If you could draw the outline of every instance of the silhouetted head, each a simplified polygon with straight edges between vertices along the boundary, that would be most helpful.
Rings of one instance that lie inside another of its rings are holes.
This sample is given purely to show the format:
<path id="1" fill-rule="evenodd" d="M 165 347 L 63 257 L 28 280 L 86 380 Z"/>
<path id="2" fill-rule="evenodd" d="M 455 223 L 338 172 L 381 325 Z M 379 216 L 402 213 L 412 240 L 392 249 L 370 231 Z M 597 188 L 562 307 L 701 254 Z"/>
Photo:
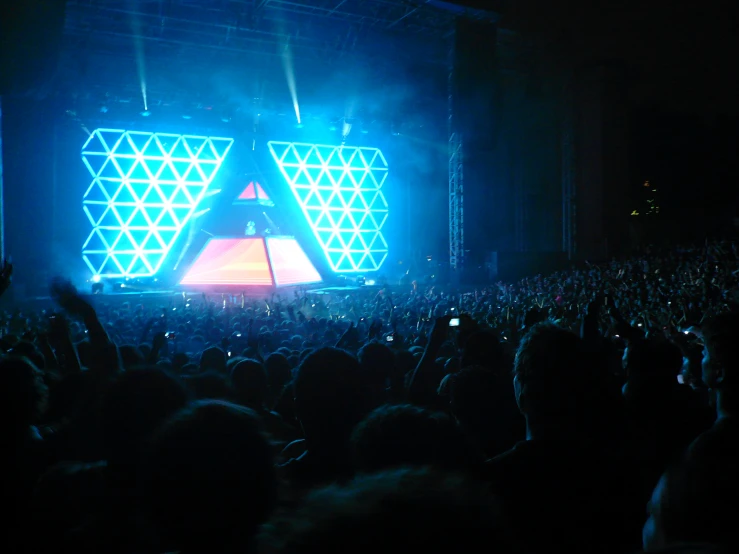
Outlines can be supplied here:
<path id="1" fill-rule="evenodd" d="M 398 552 L 422 552 L 426 554 L 448 554 L 452 552 L 471 552 L 486 551 L 507 553 L 512 551 L 512 543 L 496 502 L 485 488 L 456 475 L 425 470 L 400 469 L 393 471 L 360 477 L 345 487 L 333 486 L 313 492 L 305 500 L 302 507 L 275 528 L 280 531 L 273 538 L 272 544 L 280 554 L 338 554 L 350 551 L 354 554 L 374 554 L 391 549 Z"/>
<path id="2" fill-rule="evenodd" d="M 513 446 L 516 442 L 525 438 L 525 423 L 516 406 L 514 388 L 509 378 L 501 377 L 486 367 L 468 367 L 455 375 L 451 376 L 450 403 L 452 413 L 468 435 L 476 440 L 482 449 L 490 456 L 496 455 Z"/>
<path id="3" fill-rule="evenodd" d="M 42 373 L 28 358 L 12 356 L 0 358 L 0 426 L 6 430 L 7 436 L 13 440 L 22 438 L 27 433 L 30 426 L 36 423 L 45 410 L 48 400 L 48 389 L 44 382 Z"/>
<path id="4" fill-rule="evenodd" d="M 268 394 L 268 380 L 267 373 L 263 365 L 259 362 L 255 360 L 243 360 L 234 366 L 231 372 L 231 382 L 237 399 L 240 404 L 258 410 L 264 409 Z"/>
<path id="5" fill-rule="evenodd" d="M 261 524 L 269 517 L 276 500 L 277 482 L 271 448 L 262 431 L 258 417 L 250 409 L 219 401 L 198 401 L 171 417 L 154 436 L 144 463 L 144 479 L 145 499 L 151 511 L 152 518 L 167 547 L 185 552 L 222 552 L 226 550 L 246 550 Z"/>
<path id="6" fill-rule="evenodd" d="M 163 421 L 185 405 L 188 399 L 187 393 L 180 381 L 160 368 L 155 366 L 130 370 L 119 375 L 108 391 L 103 401 L 102 414 L 103 427 L 108 461 L 112 464 L 133 464 L 138 463 L 142 445 L 149 436 Z"/>
<path id="7" fill-rule="evenodd" d="M 408 405 L 396 405 L 377 408 L 358 424 L 352 435 L 352 444 L 356 468 L 360 471 L 369 472 L 385 470 L 405 466 L 433 466 L 443 469 L 465 470 L 470 452 L 466 445 L 464 437 L 454 421 L 444 414 L 431 412 L 420 408 Z"/>
<path id="8" fill-rule="evenodd" d="M 378 406 L 384 404 L 387 396 L 386 391 L 390 377 L 392 376 L 396 361 L 394 353 L 387 345 L 375 342 L 366 345 L 360 349 L 358 356 L 362 378 L 367 388 L 367 392 L 371 399 L 372 406 Z"/>
<path id="9" fill-rule="evenodd" d="M 519 409 L 525 415 L 530 433 L 533 428 L 556 427 L 563 431 L 570 432 L 588 422 L 589 394 L 592 382 L 585 367 L 580 338 L 573 333 L 550 324 L 537 324 L 522 339 L 516 355 L 514 367 L 514 388 Z"/>
<path id="10" fill-rule="evenodd" d="M 365 396 L 358 360 L 345 351 L 333 348 L 322 348 L 310 354 L 299 367 L 293 384 L 296 412 L 308 441 L 326 446 L 345 446 L 354 427 L 365 415 L 367 402 Z"/>
<path id="11" fill-rule="evenodd" d="M 233 396 L 233 390 L 226 375 L 210 370 L 205 372 L 190 376 L 183 377 L 183 380 L 192 394 L 196 399 L 203 400 L 211 399 L 216 400 L 232 400 Z"/>
<path id="12" fill-rule="evenodd" d="M 624 354 L 628 379 L 655 385 L 674 386 L 677 382 L 677 377 L 682 367 L 682 353 L 677 345 L 666 340 L 654 339 L 642 339 L 630 343 Z"/>
<path id="13" fill-rule="evenodd" d="M 719 409 L 725 412 L 739 413 L 739 314 L 730 313 L 718 316 L 708 322 L 703 329 L 704 347 L 704 356 L 702 364 L 702 377 L 705 384 L 721 396 L 719 400 Z"/>
<path id="14" fill-rule="evenodd" d="M 215 347 L 211 347 L 202 352 L 200 364 L 201 371 L 214 371 L 225 375 L 226 369 L 227 357 L 225 352 L 219 348 Z"/>
<path id="15" fill-rule="evenodd" d="M 461 368 L 476 366 L 484 367 L 501 374 L 507 370 L 505 362 L 505 354 L 502 346 L 496 334 L 489 331 L 477 331 L 469 336 L 465 343 L 461 363 Z"/>
<path id="16" fill-rule="evenodd" d="M 123 368 L 127 370 L 139 367 L 145 364 L 145 359 L 143 354 L 136 346 L 130 345 L 121 345 L 118 349 Z"/>

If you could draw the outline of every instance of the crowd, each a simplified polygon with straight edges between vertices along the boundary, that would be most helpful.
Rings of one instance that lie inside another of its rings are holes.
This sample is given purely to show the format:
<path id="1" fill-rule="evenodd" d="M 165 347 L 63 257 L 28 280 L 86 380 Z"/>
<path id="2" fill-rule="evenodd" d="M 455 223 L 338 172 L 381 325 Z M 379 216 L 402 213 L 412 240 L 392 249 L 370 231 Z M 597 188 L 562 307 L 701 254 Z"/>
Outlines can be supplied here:
<path id="1" fill-rule="evenodd" d="M 235 553 L 295 554 L 419 549 L 429 554 L 454 551 L 541 552 L 739 552 L 739 426 L 739 312 L 733 308 L 739 283 L 739 252 L 732 242 L 708 243 L 605 264 L 587 264 L 560 273 L 461 291 L 417 284 L 329 295 L 304 292 L 257 301 L 240 296 L 180 295 L 161 307 L 80 295 L 70 283 L 58 279 L 50 286 L 55 307 L 44 312 L 6 311 L 0 317 L 0 422 L 6 446 L 2 479 L 8 512 L 3 519 L 4 552 Z M 5 263 L 0 272 L 0 294 L 9 286 L 13 267 Z"/>

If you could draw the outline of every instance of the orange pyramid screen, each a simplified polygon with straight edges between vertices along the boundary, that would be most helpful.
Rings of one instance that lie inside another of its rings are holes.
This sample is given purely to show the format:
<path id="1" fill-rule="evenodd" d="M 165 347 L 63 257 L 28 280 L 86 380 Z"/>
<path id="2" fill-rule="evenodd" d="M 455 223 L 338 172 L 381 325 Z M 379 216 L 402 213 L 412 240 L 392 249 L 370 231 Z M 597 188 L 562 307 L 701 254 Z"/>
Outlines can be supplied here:
<path id="1" fill-rule="evenodd" d="M 274 276 L 277 286 L 317 283 L 322 281 L 319 274 L 296 239 L 289 237 L 272 237 L 267 239 L 267 246 Z"/>
<path id="2" fill-rule="evenodd" d="M 269 286 L 273 285 L 265 244 L 263 238 L 248 238 L 226 239 L 214 238 L 209 240 L 181 282 L 181 284 L 198 285 L 228 285 Z"/>

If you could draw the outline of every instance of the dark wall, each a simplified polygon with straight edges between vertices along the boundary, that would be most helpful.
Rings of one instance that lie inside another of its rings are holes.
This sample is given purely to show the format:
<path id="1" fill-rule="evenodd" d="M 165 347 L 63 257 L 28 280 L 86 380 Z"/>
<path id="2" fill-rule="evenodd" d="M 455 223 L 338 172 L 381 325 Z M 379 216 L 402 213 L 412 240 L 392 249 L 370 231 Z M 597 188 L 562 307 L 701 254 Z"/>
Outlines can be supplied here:
<path id="1" fill-rule="evenodd" d="M 2 125 L 5 237 L 6 255 L 12 257 L 16 267 L 18 281 L 32 283 L 45 280 L 47 275 L 42 274 L 47 265 L 45 261 L 52 257 L 52 249 L 54 197 L 53 189 L 54 175 L 54 144 L 55 106 L 52 100 L 39 101 L 17 97 L 4 97 Z"/>
<path id="2" fill-rule="evenodd" d="M 628 107 L 624 75 L 620 67 L 600 64 L 582 68 L 575 76 L 575 136 L 578 172 L 577 179 L 577 233 L 578 255 L 583 258 L 600 259 L 627 251 L 630 247 L 628 226 L 629 222 Z"/>

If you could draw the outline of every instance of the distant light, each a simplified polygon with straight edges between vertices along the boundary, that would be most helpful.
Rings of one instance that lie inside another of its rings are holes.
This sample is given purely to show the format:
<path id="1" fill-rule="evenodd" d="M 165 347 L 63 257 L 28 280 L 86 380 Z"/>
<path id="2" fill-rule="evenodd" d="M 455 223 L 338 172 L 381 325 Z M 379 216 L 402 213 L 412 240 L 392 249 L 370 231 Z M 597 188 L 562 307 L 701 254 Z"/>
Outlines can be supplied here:
<path id="1" fill-rule="evenodd" d="M 108 107 L 105 105 L 101 105 L 99 109 L 100 113 L 107 113 L 108 111 Z"/>
<path id="2" fill-rule="evenodd" d="M 140 115 L 144 117 L 148 117 L 152 114 L 151 113 L 149 110 L 145 110 L 141 112 L 140 111 Z"/>
<path id="3" fill-rule="evenodd" d="M 182 118 L 186 120 L 191 120 L 192 118 L 193 117 L 189 114 L 184 114 L 183 113 Z"/>
<path id="4" fill-rule="evenodd" d="M 301 123 L 297 123 L 295 126 L 295 128 L 300 129 L 304 128 L 304 125 Z"/>
<path id="5" fill-rule="evenodd" d="M 367 134 L 370 132 L 366 129 L 362 128 L 361 133 L 363 134 Z"/>
<path id="6" fill-rule="evenodd" d="M 335 125 L 331 125 L 329 128 L 330 131 L 337 131 L 338 129 Z"/>
<path id="7" fill-rule="evenodd" d="M 99 274 L 95 274 L 94 276 L 93 274 L 92 281 L 95 283 L 97 283 L 101 281 L 101 277 Z"/>
<path id="8" fill-rule="evenodd" d="M 376 281 L 374 280 L 367 280 L 365 284 L 368 286 L 374 286 L 376 283 Z"/>

